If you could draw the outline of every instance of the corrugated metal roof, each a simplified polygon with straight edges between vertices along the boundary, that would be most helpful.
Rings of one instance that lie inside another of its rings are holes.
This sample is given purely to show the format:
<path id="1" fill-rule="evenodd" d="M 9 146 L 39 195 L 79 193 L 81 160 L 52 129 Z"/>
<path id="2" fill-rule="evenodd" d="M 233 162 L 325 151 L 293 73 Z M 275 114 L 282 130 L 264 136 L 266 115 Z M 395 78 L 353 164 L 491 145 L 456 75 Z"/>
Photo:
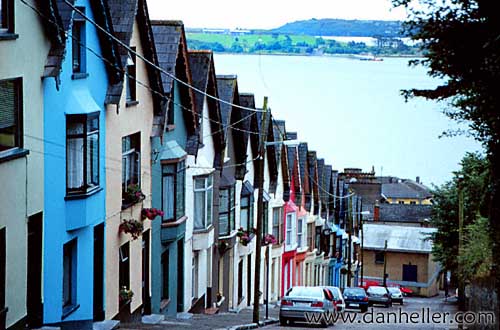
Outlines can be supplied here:
<path id="1" fill-rule="evenodd" d="M 385 240 L 387 240 L 387 250 L 390 251 L 428 253 L 432 252 L 432 241 L 428 239 L 429 234 L 436 232 L 438 230 L 434 228 L 413 227 L 376 224 L 363 224 L 364 244 L 364 249 L 383 250 L 384 248 Z"/>

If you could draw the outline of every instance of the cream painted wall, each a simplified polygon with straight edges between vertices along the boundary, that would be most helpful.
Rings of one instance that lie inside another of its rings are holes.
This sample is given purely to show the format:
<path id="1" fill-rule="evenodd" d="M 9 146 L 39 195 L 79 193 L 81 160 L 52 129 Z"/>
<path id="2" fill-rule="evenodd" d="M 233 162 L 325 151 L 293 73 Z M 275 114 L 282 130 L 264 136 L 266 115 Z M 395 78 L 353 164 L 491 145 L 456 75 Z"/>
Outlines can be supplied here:
<path id="1" fill-rule="evenodd" d="M 15 7 L 15 31 L 18 35 L 18 39 L 0 41 L 0 80 L 23 77 L 23 116 L 24 148 L 30 151 L 29 155 L 25 158 L 5 162 L 0 164 L 0 180 L 2 187 L 0 194 L 0 228 L 6 227 L 6 305 L 9 309 L 5 325 L 10 326 L 26 315 L 26 287 L 27 267 L 26 263 L 27 253 L 27 221 L 29 216 L 43 211 L 43 200 L 44 196 L 43 181 L 44 176 L 43 157 L 44 148 L 43 143 L 43 103 L 42 76 L 50 45 L 43 32 L 41 21 L 35 12 L 19 1 L 14 1 Z M 34 0 L 27 0 L 29 4 L 34 4 Z"/>
<path id="2" fill-rule="evenodd" d="M 121 220 L 128 219 L 140 220 L 140 213 L 142 208 L 151 207 L 151 145 L 150 140 L 153 121 L 153 101 L 151 92 L 137 83 L 137 105 L 126 107 L 126 84 L 125 82 L 120 102 L 119 113 L 114 105 L 108 105 L 106 115 L 106 155 L 107 159 L 106 176 L 106 273 L 105 278 L 106 286 L 105 290 L 106 301 L 105 305 L 106 311 L 106 319 L 113 318 L 118 313 L 119 281 L 119 247 L 130 240 L 130 288 L 134 293 L 131 305 L 132 312 L 142 305 L 142 239 L 132 240 L 130 234 L 119 234 L 118 230 Z M 145 200 L 125 210 L 121 210 L 122 201 L 121 197 L 122 183 L 122 137 L 141 131 L 141 190 L 146 196 Z M 149 81 L 146 64 L 141 60 L 137 58 L 136 74 L 139 81 L 149 86 Z M 143 48 L 140 41 L 140 37 L 136 20 L 134 26 L 130 46 L 135 47 L 138 54 L 143 54 Z M 150 220 L 144 220 L 144 231 L 151 228 Z M 152 221 L 162 221 L 159 217 Z"/>

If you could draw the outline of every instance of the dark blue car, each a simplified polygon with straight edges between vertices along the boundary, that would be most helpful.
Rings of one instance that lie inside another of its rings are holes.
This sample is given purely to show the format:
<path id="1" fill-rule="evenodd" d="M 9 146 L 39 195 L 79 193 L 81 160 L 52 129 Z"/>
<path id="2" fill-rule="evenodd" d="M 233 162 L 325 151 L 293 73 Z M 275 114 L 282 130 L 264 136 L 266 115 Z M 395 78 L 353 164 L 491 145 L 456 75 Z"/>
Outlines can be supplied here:
<path id="1" fill-rule="evenodd" d="M 368 308 L 369 304 L 368 296 L 363 288 L 349 288 L 344 289 L 343 295 L 345 303 L 345 309 L 349 308 L 360 309 L 361 312 L 366 312 Z"/>

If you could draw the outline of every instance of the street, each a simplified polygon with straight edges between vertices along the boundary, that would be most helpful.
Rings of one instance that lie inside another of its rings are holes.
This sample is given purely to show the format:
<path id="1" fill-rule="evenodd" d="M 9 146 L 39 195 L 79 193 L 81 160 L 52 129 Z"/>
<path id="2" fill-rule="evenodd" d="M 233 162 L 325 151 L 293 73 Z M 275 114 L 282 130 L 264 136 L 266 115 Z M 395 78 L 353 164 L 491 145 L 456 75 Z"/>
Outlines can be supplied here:
<path id="1" fill-rule="evenodd" d="M 435 324 L 422 322 L 422 316 L 424 321 L 428 319 L 427 314 L 438 313 L 443 314 L 448 313 L 452 316 L 456 310 L 456 306 L 449 303 L 444 303 L 442 293 L 440 296 L 429 298 L 421 298 L 411 297 L 405 298 L 405 302 L 403 306 L 395 305 L 391 308 L 378 307 L 370 308 L 367 313 L 363 314 L 353 311 L 348 311 L 345 313 L 355 318 L 354 322 L 349 324 L 340 320 L 332 329 L 393 329 L 396 327 L 399 329 L 457 329 L 456 324 Z M 188 320 L 168 319 L 156 324 L 121 324 L 120 329 L 127 330 L 138 330 L 185 329 L 187 330 L 192 329 L 201 330 L 230 328 L 239 325 L 248 324 L 252 322 L 252 309 L 244 309 L 237 313 L 223 313 L 212 315 L 195 314 Z M 276 323 L 261 328 L 267 330 L 276 330 L 288 328 L 299 330 L 314 328 L 320 328 L 317 326 L 309 326 L 304 323 L 297 323 L 291 326 L 283 327 Z M 274 305 L 269 307 L 269 317 L 277 319 L 279 314 L 279 307 Z M 405 321 L 406 315 L 410 316 L 412 313 L 415 317 L 415 325 Z M 261 307 L 261 319 L 264 319 L 265 313 L 265 309 Z M 396 322 L 400 314 L 403 322 Z M 384 317 L 383 321 L 380 319 Z"/>

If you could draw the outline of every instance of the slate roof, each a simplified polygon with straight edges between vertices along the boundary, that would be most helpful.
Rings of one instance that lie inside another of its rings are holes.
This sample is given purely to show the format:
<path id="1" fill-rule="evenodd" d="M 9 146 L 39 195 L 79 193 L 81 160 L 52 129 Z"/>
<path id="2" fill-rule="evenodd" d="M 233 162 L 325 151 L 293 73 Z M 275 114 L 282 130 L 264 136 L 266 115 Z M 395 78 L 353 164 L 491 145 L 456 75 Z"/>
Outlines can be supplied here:
<path id="1" fill-rule="evenodd" d="M 203 91 L 208 94 L 218 98 L 217 85 L 212 51 L 204 50 L 189 50 L 189 59 L 193 85 L 198 89 Z M 210 124 L 213 135 L 214 146 L 217 153 L 218 154 L 223 151 L 225 147 L 224 136 L 222 132 L 221 116 L 219 102 L 200 93 L 194 93 L 196 107 L 200 119 L 203 114 L 203 107 L 205 98 L 207 99 L 208 111 L 208 115 L 210 119 Z M 220 155 L 217 155 L 214 165 L 216 167 L 222 166 Z M 209 132 L 204 132 L 206 136 Z M 203 118 L 204 121 L 209 119 Z"/>
<path id="2" fill-rule="evenodd" d="M 432 196 L 429 191 L 423 189 L 405 181 L 393 183 L 383 183 L 381 189 L 383 195 L 388 198 L 417 198 L 415 199 L 429 198 Z"/>
<path id="3" fill-rule="evenodd" d="M 239 104 L 239 99 L 237 93 L 237 75 L 217 75 L 217 83 L 219 98 L 227 102 Z M 229 124 L 230 126 L 231 120 L 232 110 L 233 110 L 231 105 L 220 102 L 220 108 L 222 121 L 224 125 L 224 130 L 226 136 Z"/>
<path id="4" fill-rule="evenodd" d="M 57 85 L 59 85 L 59 76 L 62 69 L 62 64 L 65 59 L 67 42 L 66 32 L 70 29 L 73 16 L 73 8 L 63 0 L 38 0 L 38 7 L 42 13 L 47 19 L 42 20 L 44 28 L 51 42 L 51 47 L 48 54 L 46 63 L 44 68 L 43 77 L 55 77 Z M 105 64 L 111 84 L 120 79 L 121 68 L 116 48 L 111 38 L 101 31 L 97 31 L 101 47 L 102 56 L 109 62 Z M 100 26 L 106 28 L 109 33 L 114 33 L 110 18 L 108 2 L 103 0 L 99 1 L 90 1 L 90 5 L 94 16 L 94 21 Z M 74 0 L 67 0 L 72 5 L 76 4 Z"/>
<path id="5" fill-rule="evenodd" d="M 157 56 L 159 65 L 163 71 L 161 77 L 164 92 L 169 98 L 172 91 L 174 76 L 178 79 L 189 85 L 193 85 L 192 80 L 185 34 L 184 27 L 182 21 L 172 20 L 155 20 L 151 21 Z M 186 152 L 191 155 L 196 155 L 199 144 L 198 115 L 195 103 L 195 93 L 192 88 L 180 83 L 182 110 L 185 125 L 187 129 L 188 135 L 186 143 Z M 172 102 L 169 102 L 169 107 L 173 107 Z"/>
<path id="6" fill-rule="evenodd" d="M 425 238 L 438 230 L 434 228 L 428 228 L 404 226 L 387 225 L 379 224 L 364 224 L 363 228 L 364 238 L 364 249 L 371 250 L 383 250 L 384 248 L 385 240 L 387 240 L 387 250 L 397 252 L 422 253 L 429 254 L 432 250 L 432 241 Z"/>
<path id="7" fill-rule="evenodd" d="M 301 186 L 305 192 L 305 193 L 309 193 L 311 189 L 306 189 L 306 176 L 308 175 L 307 171 L 308 167 L 307 161 L 308 163 L 308 147 L 307 143 L 301 142 L 303 143 L 299 143 L 298 148 L 299 165 L 299 169 L 301 181 Z"/>
<path id="8" fill-rule="evenodd" d="M 298 171 L 296 171 L 298 165 L 297 160 L 297 148 L 294 146 L 286 146 L 287 159 L 289 178 L 289 180 L 293 180 L 294 181 L 289 184 L 293 184 L 295 188 L 295 193 L 298 195 L 300 191 L 300 184 L 299 180 L 298 175 L 294 175 L 294 173 L 298 173 Z"/>
<path id="9" fill-rule="evenodd" d="M 419 223 L 424 222 L 425 219 L 431 219 L 432 213 L 432 205 L 427 205 L 395 204 L 379 204 L 379 217 L 380 221 L 395 222 L 404 222 Z"/>
<path id="10" fill-rule="evenodd" d="M 299 137 L 298 136 L 297 132 L 286 132 L 286 139 L 289 140 L 295 140 Z"/>

